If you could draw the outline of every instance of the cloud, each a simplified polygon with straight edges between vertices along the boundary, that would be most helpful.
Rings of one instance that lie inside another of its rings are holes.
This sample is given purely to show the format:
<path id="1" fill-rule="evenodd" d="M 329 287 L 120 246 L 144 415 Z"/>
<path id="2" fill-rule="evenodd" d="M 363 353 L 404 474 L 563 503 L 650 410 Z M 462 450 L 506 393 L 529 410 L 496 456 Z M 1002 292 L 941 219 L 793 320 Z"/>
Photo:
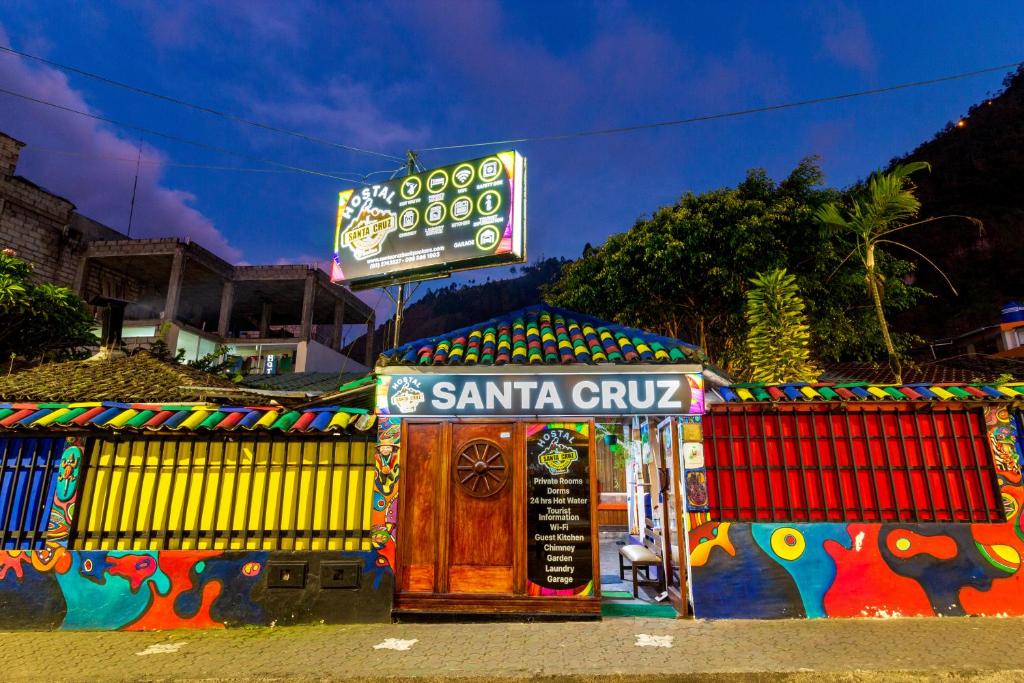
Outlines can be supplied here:
<path id="1" fill-rule="evenodd" d="M 173 46 L 178 47 L 197 43 L 199 38 L 193 27 L 195 25 L 192 7 L 184 3 L 176 3 L 169 6 L 165 6 L 152 3 L 144 3 L 136 7 L 144 13 L 144 22 L 156 46 L 165 47 Z"/>
<path id="2" fill-rule="evenodd" d="M 788 85 L 778 60 L 743 43 L 725 55 L 701 56 L 671 33 L 671 26 L 642 19 L 626 5 L 600 4 L 593 27 L 578 44 L 549 46 L 537 39 L 515 33 L 499 2 L 462 2 L 459 13 L 444 12 L 445 2 L 421 2 L 407 7 L 399 16 L 417 36 L 412 42 L 430 51 L 433 75 L 473 95 L 471 102 L 462 105 L 466 121 L 477 126 L 480 119 L 492 121 L 508 135 L 538 135 L 609 126 L 626 125 L 702 113 L 714 108 L 749 102 L 753 97 L 765 102 L 785 94 Z M 454 98 L 442 97 L 442 106 L 459 107 Z"/>
<path id="3" fill-rule="evenodd" d="M 308 131 L 316 131 L 317 135 L 348 144 L 378 151 L 402 152 L 406 148 L 420 145 L 429 139 L 429 130 L 424 124 L 412 127 L 387 118 L 383 111 L 401 97 L 401 85 L 386 89 L 372 90 L 365 84 L 344 76 L 336 76 L 322 84 L 315 84 L 294 78 L 286 79 L 280 87 L 281 98 L 273 101 L 262 100 L 249 102 L 249 107 L 255 116 Z"/>
<path id="4" fill-rule="evenodd" d="M 205 7 L 188 3 L 132 3 L 128 6 L 139 15 L 142 22 L 156 47 L 178 49 L 208 44 L 212 40 L 222 40 L 225 35 L 277 44 L 297 45 L 301 39 L 300 26 L 313 12 L 307 0 L 292 0 L 283 3 L 276 0 L 224 0 Z"/>
<path id="5" fill-rule="evenodd" d="M 779 102 L 786 97 L 789 89 L 784 69 L 775 58 L 752 48 L 749 44 L 741 43 L 730 54 L 720 57 L 708 57 L 702 60 L 701 72 L 692 79 L 687 89 L 703 109 L 695 114 L 711 113 L 716 109 L 730 108 L 739 104 L 755 105 Z"/>
<path id="6" fill-rule="evenodd" d="M 806 125 L 802 134 L 802 147 L 824 159 L 830 159 L 837 155 L 843 144 L 853 136 L 856 128 L 854 120 L 847 118 L 830 118 L 825 120 L 812 122 Z"/>
<path id="7" fill-rule="evenodd" d="M 0 94 L 4 104 L 0 109 L 0 130 L 26 143 L 17 170 L 18 174 L 73 202 L 79 212 L 123 232 L 127 230 L 138 143 L 121 137 L 98 121 Z M 168 187 L 162 182 L 167 157 L 159 150 L 145 143 L 142 148 L 144 163 L 139 174 L 131 237 L 188 237 L 228 260 L 236 261 L 241 252 L 231 245 L 208 217 L 194 207 L 196 196 L 185 190 Z M 7 89 L 78 110 L 95 113 L 81 93 L 71 87 L 65 74 L 52 68 L 29 66 L 19 57 L 0 55 L 0 74 Z M 4 30 L 0 25 L 0 44 L 11 45 Z"/>
<path id="8" fill-rule="evenodd" d="M 822 36 L 822 52 L 839 63 L 860 71 L 864 76 L 871 77 L 877 73 L 877 61 L 873 44 L 864 18 L 859 10 L 849 7 L 840 1 L 833 4 L 821 4 L 817 5 Z"/>

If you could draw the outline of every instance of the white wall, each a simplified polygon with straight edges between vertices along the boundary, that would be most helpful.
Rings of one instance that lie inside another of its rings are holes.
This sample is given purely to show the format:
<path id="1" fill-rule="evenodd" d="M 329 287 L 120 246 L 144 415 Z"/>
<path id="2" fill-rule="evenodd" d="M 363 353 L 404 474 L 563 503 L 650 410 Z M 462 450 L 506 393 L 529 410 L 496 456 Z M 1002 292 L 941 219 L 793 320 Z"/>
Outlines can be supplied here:
<path id="1" fill-rule="evenodd" d="M 133 325 L 126 323 L 122 329 L 122 338 L 124 339 L 138 337 L 155 337 L 157 332 L 157 325 Z"/>
<path id="2" fill-rule="evenodd" d="M 295 372 L 343 372 L 347 373 L 366 372 L 371 371 L 366 366 L 316 341 L 298 342 Z"/>
<path id="3" fill-rule="evenodd" d="M 180 330 L 177 337 L 176 346 L 171 352 L 176 352 L 178 348 L 185 348 L 184 362 L 194 361 L 214 351 L 217 346 L 217 342 L 200 336 L 187 330 Z"/>

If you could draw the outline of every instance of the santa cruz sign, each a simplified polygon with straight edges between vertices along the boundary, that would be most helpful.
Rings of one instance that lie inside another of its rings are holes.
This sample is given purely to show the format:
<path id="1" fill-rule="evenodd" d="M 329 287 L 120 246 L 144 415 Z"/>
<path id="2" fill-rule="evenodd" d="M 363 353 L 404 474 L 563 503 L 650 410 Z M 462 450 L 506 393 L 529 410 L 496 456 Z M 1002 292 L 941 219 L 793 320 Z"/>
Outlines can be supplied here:
<path id="1" fill-rule="evenodd" d="M 438 374 L 419 372 L 403 374 L 397 369 L 387 369 L 378 379 L 376 406 L 379 414 L 398 416 L 584 416 L 607 415 L 673 415 L 702 413 L 704 407 L 702 377 L 698 372 L 663 372 L 656 369 L 625 369 L 607 373 L 587 372 L 474 373 L 468 372 Z"/>

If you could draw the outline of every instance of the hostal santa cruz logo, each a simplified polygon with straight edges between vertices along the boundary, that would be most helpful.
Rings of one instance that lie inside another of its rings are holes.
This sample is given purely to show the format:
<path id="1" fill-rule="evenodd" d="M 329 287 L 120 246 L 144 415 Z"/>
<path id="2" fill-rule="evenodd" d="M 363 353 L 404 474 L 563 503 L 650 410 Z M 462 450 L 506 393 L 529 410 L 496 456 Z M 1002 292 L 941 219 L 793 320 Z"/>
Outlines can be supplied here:
<path id="1" fill-rule="evenodd" d="M 382 208 L 379 204 L 391 204 L 395 193 L 382 186 L 374 186 L 363 190 L 358 194 L 353 194 L 351 190 L 341 193 L 339 208 L 339 228 L 343 221 L 354 218 L 338 235 L 337 250 L 344 248 L 350 249 L 355 259 L 362 261 L 381 253 L 383 244 L 387 236 L 398 229 L 396 213 L 386 208 Z"/>
<path id="2" fill-rule="evenodd" d="M 424 392 L 420 389 L 420 384 L 419 380 L 409 377 L 402 377 L 395 380 L 392 386 L 391 403 L 397 407 L 401 413 L 405 414 L 414 413 L 419 405 L 425 400 Z"/>
<path id="3" fill-rule="evenodd" d="M 543 434 L 539 441 L 542 448 L 537 460 L 547 468 L 552 475 L 559 475 L 566 474 L 572 464 L 578 460 L 578 452 L 572 446 L 572 434 L 565 430 L 552 430 Z"/>
<path id="4" fill-rule="evenodd" d="M 351 250 L 355 259 L 364 260 L 380 253 L 384 241 L 389 234 L 397 229 L 396 217 L 393 212 L 366 206 L 360 212 L 356 220 L 345 229 L 340 238 L 341 246 Z"/>

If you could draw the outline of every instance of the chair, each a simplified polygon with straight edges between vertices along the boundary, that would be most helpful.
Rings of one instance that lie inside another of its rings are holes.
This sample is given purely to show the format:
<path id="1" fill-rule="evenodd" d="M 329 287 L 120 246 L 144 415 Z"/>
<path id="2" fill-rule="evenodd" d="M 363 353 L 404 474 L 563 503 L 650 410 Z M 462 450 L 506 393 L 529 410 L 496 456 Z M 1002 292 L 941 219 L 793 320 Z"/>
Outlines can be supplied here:
<path id="1" fill-rule="evenodd" d="M 652 579 L 650 575 L 650 568 L 660 566 L 661 562 L 660 558 L 643 545 L 623 545 L 619 550 L 619 578 L 624 581 L 626 569 L 632 569 L 633 597 L 639 598 L 638 589 L 641 585 L 661 588 L 662 582 L 660 577 Z M 638 569 L 644 569 L 644 576 L 642 579 L 638 574 Z M 623 562 L 627 560 L 631 563 L 628 567 Z"/>

